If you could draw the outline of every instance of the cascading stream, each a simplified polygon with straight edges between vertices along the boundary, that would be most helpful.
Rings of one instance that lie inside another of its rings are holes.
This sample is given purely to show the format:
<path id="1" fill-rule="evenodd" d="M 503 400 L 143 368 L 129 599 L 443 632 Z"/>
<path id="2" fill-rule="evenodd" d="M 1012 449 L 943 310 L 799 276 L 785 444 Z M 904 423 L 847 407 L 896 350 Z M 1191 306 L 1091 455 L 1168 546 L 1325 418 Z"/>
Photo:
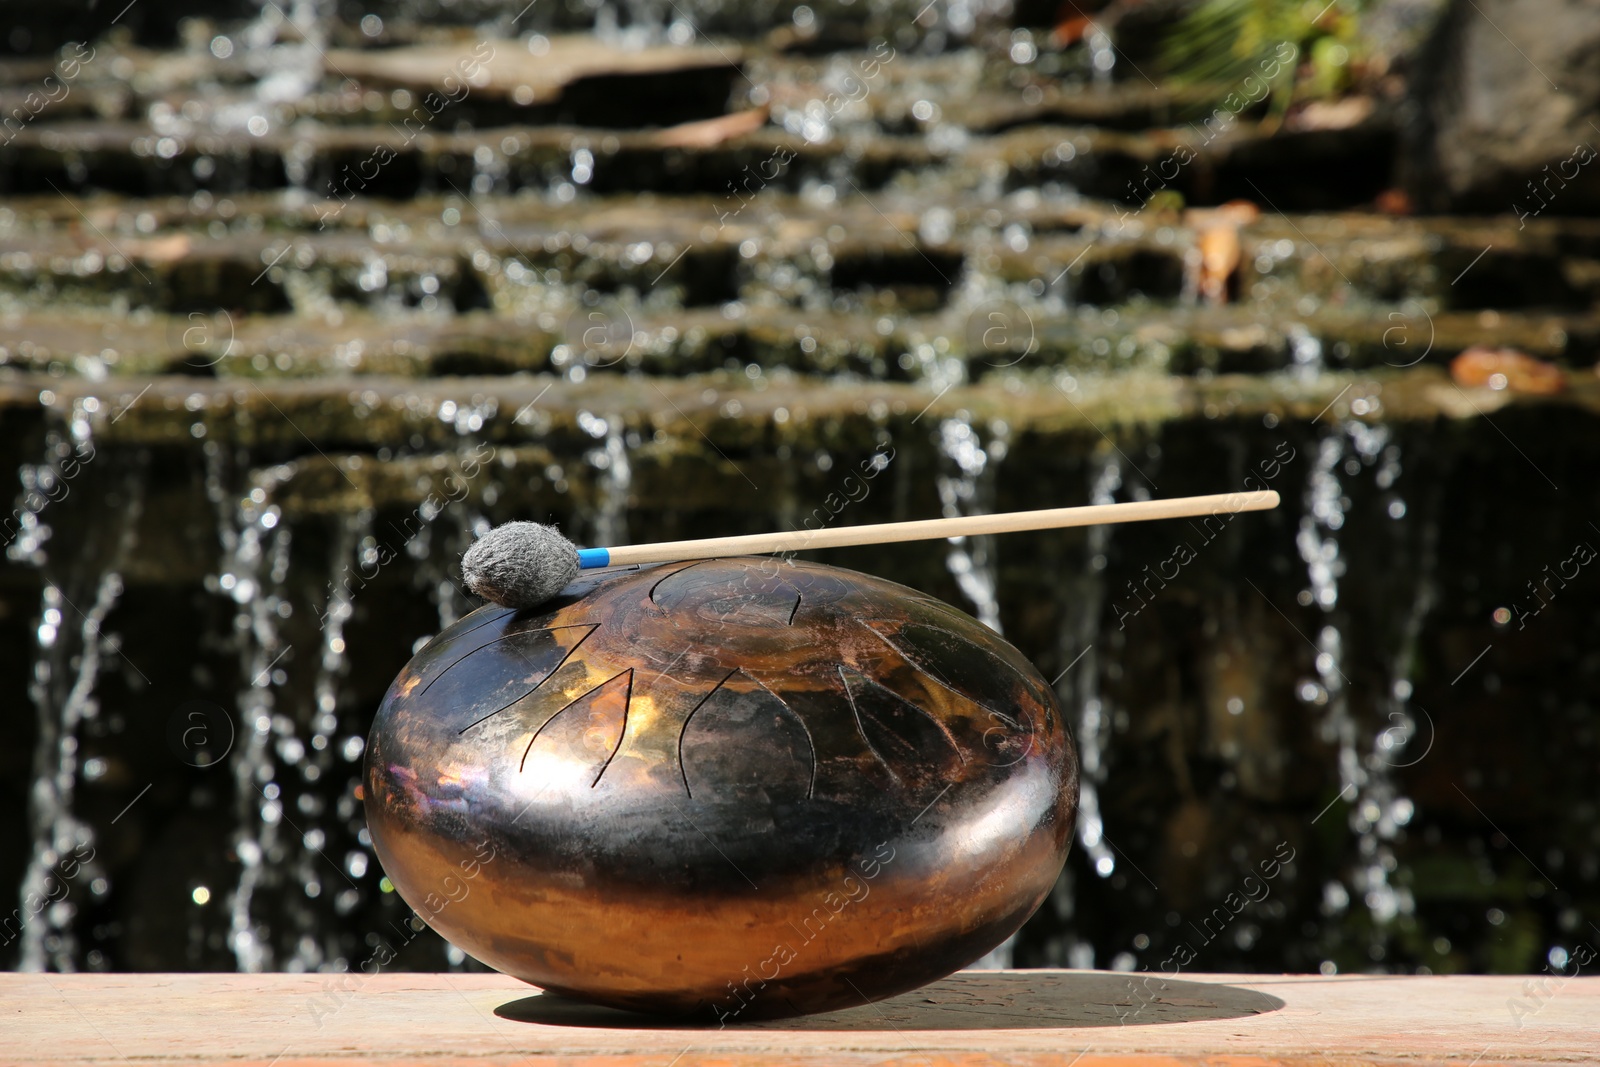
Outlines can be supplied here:
<path id="1" fill-rule="evenodd" d="M 1388 491 L 1400 473 L 1400 451 L 1387 427 L 1346 416 L 1324 433 L 1318 443 L 1306 490 L 1306 506 L 1295 541 L 1307 569 L 1310 588 L 1301 595 L 1303 606 L 1316 606 L 1325 620 L 1315 635 L 1315 679 L 1300 683 L 1298 698 L 1323 710 L 1319 732 L 1322 740 L 1335 747 L 1340 799 L 1348 804 L 1348 824 L 1356 836 L 1356 868 L 1324 885 L 1323 912 L 1332 916 L 1349 907 L 1353 890 L 1375 923 L 1369 952 L 1375 961 L 1385 956 L 1388 925 L 1414 907 L 1409 891 L 1390 879 L 1398 864 L 1392 843 L 1414 812 L 1413 803 L 1400 794 L 1391 770 L 1405 761 L 1399 752 L 1417 729 L 1409 710 L 1411 653 L 1432 600 L 1432 546 L 1426 539 L 1387 694 L 1380 694 L 1375 710 L 1385 716 L 1377 734 L 1367 741 L 1354 710 L 1344 665 L 1348 658 L 1349 617 L 1340 600 L 1340 582 L 1346 571 L 1339 540 L 1352 504 L 1341 477 L 1354 478 L 1374 468 L 1377 487 Z M 1399 522 L 1407 512 L 1404 501 L 1394 494 L 1387 505 L 1388 518 Z"/>
<path id="2" fill-rule="evenodd" d="M 125 505 L 108 543 L 96 539 L 92 530 L 65 567 L 45 548 L 53 533 L 42 515 L 46 506 L 61 508 L 73 488 L 64 481 L 59 465 L 74 458 L 86 464 L 95 457 L 88 411 L 76 408 L 68 432 L 48 431 L 44 462 L 22 469 L 24 527 L 8 554 L 37 568 L 44 577 L 39 620 L 35 632 L 34 673 L 28 692 L 37 712 L 38 732 L 29 814 L 34 843 L 18 895 L 23 904 L 19 970 L 73 972 L 78 966 L 79 944 L 73 920 L 79 909 L 73 898 L 86 892 L 101 896 L 110 888 L 94 862 L 95 834 L 75 811 L 85 725 L 100 714 L 96 689 L 106 658 L 123 655 L 120 640 L 103 629 L 124 590 L 122 572 L 136 543 L 138 523 L 144 504 L 145 474 L 142 461 L 120 478 Z M 57 868 L 73 857 L 79 862 L 70 878 Z M 44 904 L 35 913 L 30 900 Z M 68 555 L 65 543 L 58 554 Z"/>
<path id="3" fill-rule="evenodd" d="M 619 418 L 605 418 L 581 411 L 578 416 L 579 427 L 601 443 L 585 453 L 585 461 L 596 473 L 596 507 L 592 518 L 593 544 L 600 546 L 628 544 L 627 510 L 631 476 L 623 423 Z"/>
<path id="4" fill-rule="evenodd" d="M 1099 688 L 1099 660 L 1095 647 L 1101 642 L 1100 627 L 1106 592 L 1104 574 L 1112 527 L 1101 525 L 1087 528 L 1087 563 L 1081 588 L 1065 619 L 1071 639 L 1063 642 L 1063 655 L 1076 664 L 1059 681 L 1063 707 L 1076 709 L 1080 765 L 1080 794 L 1078 818 L 1078 837 L 1089 858 L 1091 867 L 1102 878 L 1110 877 L 1116 868 L 1116 859 L 1106 842 L 1097 786 L 1106 779 L 1105 750 L 1110 738 L 1110 716 Z M 1115 450 L 1107 448 L 1098 452 L 1091 468 L 1090 503 L 1096 505 L 1113 503 L 1116 490 L 1122 486 L 1122 468 Z"/>
<path id="5" fill-rule="evenodd" d="M 228 899 L 229 924 L 228 943 L 240 972 L 252 973 L 275 969 L 278 960 L 269 925 L 255 914 L 257 892 L 274 884 L 272 871 L 280 848 L 280 821 L 265 814 L 276 801 L 265 793 L 273 784 L 272 737 L 289 720 L 278 712 L 279 678 L 290 650 L 280 636 L 281 608 L 289 605 L 285 590 L 292 537 L 275 506 L 262 507 L 267 493 L 259 486 L 241 500 L 232 486 L 232 466 L 222 447 L 208 443 L 205 486 L 215 512 L 221 551 L 219 572 L 207 586 L 233 602 L 233 638 L 238 657 L 241 689 L 236 699 L 235 746 L 229 757 L 233 776 L 236 827 L 233 843 L 239 864 L 238 880 Z"/>
<path id="6" fill-rule="evenodd" d="M 938 443 L 942 464 L 952 472 L 940 474 L 935 481 L 945 518 L 992 513 L 994 505 L 996 469 L 1005 456 L 1008 433 L 1006 425 L 997 421 L 990 426 L 990 440 L 986 447 L 964 413 L 940 423 Z M 950 538 L 945 563 L 962 592 L 973 605 L 978 619 L 997 633 L 1002 633 L 992 536 Z"/>
<path id="7" fill-rule="evenodd" d="M 278 797 L 282 820 L 288 823 L 300 846 L 294 858 L 288 898 L 300 905 L 292 909 L 297 935 L 293 954 L 285 966 L 290 971 L 323 969 L 341 957 L 337 924 L 328 923 L 315 902 L 330 896 L 335 914 L 348 914 L 360 901 L 363 894 L 346 869 L 329 852 L 334 834 L 341 839 L 354 835 L 360 824 L 325 827 L 338 821 L 351 822 L 355 809 L 328 811 L 322 790 L 315 783 L 336 769 L 338 760 L 355 763 L 361 751 L 360 729 L 342 722 L 340 686 L 350 669 L 345 633 L 359 595 L 384 561 L 372 532 L 373 514 L 368 508 L 341 517 L 330 553 L 331 582 L 322 619 L 318 663 L 312 691 L 309 749 L 299 736 L 300 715 L 290 721 L 291 732 L 278 740 L 277 751 L 282 766 L 298 768 L 300 781 L 295 784 L 296 802 L 291 808 L 285 801 L 290 785 L 282 781 L 285 796 Z M 367 864 L 356 860 L 363 873 Z"/>

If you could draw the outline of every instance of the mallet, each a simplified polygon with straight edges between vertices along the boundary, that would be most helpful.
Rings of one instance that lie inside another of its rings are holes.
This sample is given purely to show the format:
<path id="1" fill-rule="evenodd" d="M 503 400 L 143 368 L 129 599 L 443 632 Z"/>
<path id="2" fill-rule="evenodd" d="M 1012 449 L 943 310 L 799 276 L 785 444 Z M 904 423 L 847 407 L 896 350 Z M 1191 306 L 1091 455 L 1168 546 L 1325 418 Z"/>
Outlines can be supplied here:
<path id="1" fill-rule="evenodd" d="M 722 537 L 609 548 L 578 548 L 551 526 L 522 521 L 506 523 L 487 532 L 462 557 L 463 576 L 472 593 L 506 607 L 531 610 L 554 597 L 584 570 L 602 567 L 912 541 L 1173 518 L 1219 515 L 1274 509 L 1280 502 L 1276 491 L 1245 492 L 844 527 Z"/>

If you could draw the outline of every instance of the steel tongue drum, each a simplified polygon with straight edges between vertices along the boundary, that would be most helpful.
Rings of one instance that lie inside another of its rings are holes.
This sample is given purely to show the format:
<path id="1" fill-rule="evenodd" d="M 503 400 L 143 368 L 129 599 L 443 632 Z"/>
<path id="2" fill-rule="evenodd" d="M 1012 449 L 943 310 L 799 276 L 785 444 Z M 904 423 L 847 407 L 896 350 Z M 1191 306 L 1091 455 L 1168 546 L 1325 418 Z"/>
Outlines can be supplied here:
<path id="1" fill-rule="evenodd" d="M 832 1010 L 903 993 L 977 960 L 1017 930 L 1049 893 L 1065 861 L 1078 797 L 1078 759 L 1051 688 L 1021 653 L 968 615 L 914 590 L 852 571 L 773 558 L 739 557 L 587 571 L 549 600 L 521 611 L 490 604 L 442 632 L 402 670 L 379 709 L 367 751 L 365 797 L 372 842 L 387 875 L 406 902 L 443 937 L 491 967 L 556 993 L 621 1008 L 730 1022 Z"/>

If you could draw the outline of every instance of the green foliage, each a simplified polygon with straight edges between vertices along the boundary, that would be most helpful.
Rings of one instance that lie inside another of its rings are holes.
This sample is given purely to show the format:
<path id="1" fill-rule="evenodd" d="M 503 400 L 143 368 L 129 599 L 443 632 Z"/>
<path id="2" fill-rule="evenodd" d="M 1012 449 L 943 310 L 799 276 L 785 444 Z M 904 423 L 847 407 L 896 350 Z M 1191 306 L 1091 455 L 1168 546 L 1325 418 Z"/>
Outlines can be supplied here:
<path id="1" fill-rule="evenodd" d="M 1164 68 L 1175 83 L 1237 87 L 1266 70 L 1276 71 L 1270 80 L 1271 114 L 1280 118 L 1294 100 L 1332 98 L 1346 91 L 1351 85 L 1359 52 L 1359 13 L 1367 0 L 1200 0 L 1169 32 L 1163 47 Z M 1296 58 L 1290 63 L 1274 64 L 1273 59 L 1285 54 L 1284 44 L 1293 45 Z"/>

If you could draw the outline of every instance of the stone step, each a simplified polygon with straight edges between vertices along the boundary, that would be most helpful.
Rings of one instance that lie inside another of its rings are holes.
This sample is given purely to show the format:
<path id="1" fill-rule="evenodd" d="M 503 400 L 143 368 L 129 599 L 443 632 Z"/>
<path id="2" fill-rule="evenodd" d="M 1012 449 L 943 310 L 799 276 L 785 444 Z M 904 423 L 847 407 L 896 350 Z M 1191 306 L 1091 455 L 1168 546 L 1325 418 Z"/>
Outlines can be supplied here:
<path id="1" fill-rule="evenodd" d="M 438 36 L 393 47 L 333 50 L 325 54 L 321 82 L 295 99 L 264 103 L 253 78 L 236 57 L 218 58 L 204 49 L 163 52 L 110 41 L 83 46 L 61 93 L 62 74 L 50 62 L 0 61 L 0 114 L 22 110 L 26 124 L 41 127 L 81 120 L 134 120 L 150 114 L 166 132 L 188 136 L 207 128 L 243 127 L 245 116 L 260 114 L 273 127 L 403 125 L 430 91 L 437 94 L 449 76 L 448 102 L 430 101 L 443 129 L 560 123 L 636 129 L 721 114 L 728 106 L 767 106 L 776 125 L 798 134 L 818 105 L 826 108 L 825 132 L 926 133 L 940 127 L 990 133 L 1027 125 L 1088 125 L 1135 131 L 1203 114 L 1225 98 L 1229 87 L 1158 88 L 1143 81 L 1089 86 L 1065 70 L 1064 57 L 1046 52 L 1036 63 L 1014 64 L 1010 35 L 989 37 L 957 51 L 921 54 L 863 41 L 844 53 L 786 49 L 783 41 L 632 48 L 605 45 L 596 38 L 564 36 L 527 41 Z M 466 79 L 468 92 L 457 91 L 462 63 L 486 73 Z M 669 79 L 656 87 L 627 84 L 641 76 Z"/>
<path id="2" fill-rule="evenodd" d="M 927 133 L 889 134 L 866 128 L 835 133 L 826 121 L 812 129 L 800 118 L 795 132 L 773 125 L 704 142 L 671 130 L 614 130 L 592 127 L 508 125 L 461 131 L 431 119 L 377 126 L 271 126 L 259 136 L 245 130 L 162 128 L 134 120 L 25 125 L 0 146 L 0 191 L 15 195 L 98 189 L 133 196 L 296 188 L 335 204 L 356 194 L 401 199 L 455 189 L 464 194 L 585 187 L 595 192 L 727 193 L 741 184 L 793 191 L 808 185 L 874 190 L 896 179 L 937 189 L 947 196 L 1066 184 L 1086 195 L 1140 202 L 1156 190 L 1169 190 L 1194 203 L 1216 203 L 1237 198 L 1265 199 L 1285 210 L 1326 210 L 1365 204 L 1389 184 L 1392 135 L 1380 120 L 1346 130 L 1279 132 L 1242 119 L 1219 134 L 1197 125 L 1127 133 L 1084 125 L 1029 125 L 990 134 L 970 134 L 952 125 Z M 1337 164 L 1349 174 L 1341 183 L 1305 182 Z"/>
<path id="3" fill-rule="evenodd" d="M 841 162 L 860 186 L 875 188 L 897 172 L 934 165 L 938 156 L 919 137 L 880 138 L 866 145 L 814 144 L 770 127 L 701 148 L 671 142 L 662 132 L 552 126 L 512 126 L 456 132 L 445 125 L 271 129 L 259 137 L 246 132 L 165 133 L 144 123 L 123 121 L 27 126 L 0 147 L 0 189 L 13 195 L 97 189 L 133 196 L 185 194 L 204 188 L 219 194 L 296 187 L 330 201 L 329 208 L 353 194 L 403 199 L 457 188 L 462 193 L 551 189 L 571 180 L 577 151 L 592 155 L 588 177 L 578 183 L 596 191 L 720 193 L 775 157 L 783 161 L 780 187 L 793 189 L 808 179 L 825 182 Z"/>
<path id="4" fill-rule="evenodd" d="M 528 5 L 495 0 L 452 0 L 448 3 L 418 3 L 414 0 L 363 0 L 359 12 L 379 17 L 371 32 L 349 10 L 319 9 L 319 30 L 338 47 L 383 47 L 481 39 L 483 34 L 512 35 L 590 31 L 634 44 L 643 39 L 680 39 L 686 30 L 691 34 L 769 43 L 776 47 L 809 49 L 843 47 L 887 35 L 907 49 L 922 46 L 938 50 L 993 36 L 1007 37 L 1016 21 L 1010 7 L 996 4 L 946 6 L 921 0 L 880 0 L 868 6 L 853 0 L 811 0 L 807 3 L 728 4 L 719 0 L 676 0 L 668 7 L 617 12 L 582 2 Z M 186 40 L 193 51 L 202 54 L 214 31 L 235 31 L 260 14 L 254 5 L 236 0 L 144 0 L 132 11 L 109 10 L 98 0 L 59 0 L 53 5 L 17 5 L 0 13 L 0 25 L 15 47 L 41 53 L 65 43 L 116 35 L 143 44 L 170 44 L 176 39 Z M 297 43 L 299 35 L 269 8 L 261 20 L 275 29 L 280 42 Z M 11 62 L 14 67 L 40 66 L 49 70 L 49 59 L 42 57 Z"/>
<path id="5" fill-rule="evenodd" d="M 1028 38 L 990 37 L 958 51 L 926 54 L 885 46 L 819 55 L 750 51 L 744 69 L 747 84 L 736 87 L 734 103 L 770 107 L 774 123 L 801 134 L 809 118 L 816 131 L 836 136 L 862 130 L 947 137 L 958 131 L 989 135 L 1027 126 L 1066 126 L 1135 131 L 1168 126 L 1205 115 L 1224 101 L 1231 86 L 1154 86 L 1142 79 L 1108 84 L 1095 83 L 1065 55 L 1034 49 L 1035 61 L 1019 65 L 1011 54 L 1027 54 Z"/>
<path id="6" fill-rule="evenodd" d="M 159 375 L 265 380 L 327 376 L 447 377 L 557 372 L 569 377 L 632 372 L 667 377 L 723 370 L 758 377 L 837 376 L 945 384 L 1049 367 L 1088 377 L 1143 371 L 1184 374 L 1267 373 L 1301 367 L 1313 340 L 1325 367 L 1340 370 L 1443 364 L 1472 345 L 1514 349 L 1586 372 L 1600 357 L 1600 317 L 1590 314 L 1430 311 L 1420 302 L 1379 310 L 1327 307 L 1297 319 L 1266 316 L 1252 306 L 1050 310 L 995 296 L 931 315 L 881 317 L 763 307 L 658 311 L 607 300 L 518 316 L 481 312 L 458 316 L 354 310 L 321 316 L 132 314 L 98 322 L 73 312 L 33 311 L 0 316 L 0 378 L 29 373 L 94 379 Z"/>
<path id="7" fill-rule="evenodd" d="M 1518 406 L 1561 407 L 1600 414 L 1600 376 L 1583 376 L 1554 398 L 1458 387 L 1437 367 L 1315 374 L 1181 376 L 1140 373 L 1082 380 L 1066 374 L 1008 375 L 936 391 L 924 384 L 792 380 L 779 389 L 741 374 L 700 374 L 669 381 L 643 376 L 594 376 L 580 382 L 551 377 L 400 379 L 382 377 L 280 381 L 208 380 L 172 376 L 101 380 L 20 375 L 0 385 L 0 412 L 35 412 L 41 407 L 64 418 L 82 418 L 96 438 L 116 444 L 170 444 L 213 439 L 246 445 L 412 451 L 458 445 L 464 437 L 498 443 L 536 442 L 557 447 L 588 447 L 607 432 L 607 418 L 644 441 L 697 440 L 729 455 L 802 447 L 871 447 L 882 434 L 958 416 L 980 424 L 1005 423 L 1013 435 L 1136 434 L 1168 423 L 1198 420 L 1309 420 L 1322 414 L 1378 422 L 1471 418 Z"/>
<path id="8" fill-rule="evenodd" d="M 426 94 L 445 88 L 449 101 L 437 114 L 446 128 L 569 123 L 624 129 L 658 126 L 722 113 L 727 107 L 766 106 L 777 125 L 798 134 L 818 105 L 825 107 L 827 132 L 927 133 L 941 127 L 987 134 L 1030 125 L 1090 126 L 1135 131 L 1202 118 L 1225 100 L 1232 86 L 1155 86 L 1140 78 L 1107 84 L 1091 83 L 1081 57 L 1033 48 L 1033 61 L 1015 63 L 1018 43 L 1010 34 L 984 36 L 957 50 L 922 53 L 862 35 L 852 41 L 844 34 L 810 44 L 790 34 L 734 43 L 698 37 L 687 46 L 621 47 L 587 36 L 556 35 L 533 40 L 435 33 L 413 41 L 346 40 L 324 54 L 320 82 L 295 99 L 263 103 L 255 81 L 235 55 L 220 59 L 205 48 L 158 52 L 115 40 L 84 47 L 63 95 L 51 81 L 50 97 L 28 100 L 56 70 L 50 62 L 0 61 L 0 101 L 6 114 L 26 106 L 29 123 L 42 126 L 83 119 L 132 120 L 153 112 L 171 132 L 243 124 L 239 116 L 257 112 L 281 129 L 308 122 L 336 126 L 403 124 Z M 461 93 L 462 63 L 474 73 Z M 243 46 L 225 33 L 223 50 Z M 641 77 L 655 77 L 654 85 L 636 84 Z"/>
<path id="9" fill-rule="evenodd" d="M 1113 306 L 1133 301 L 1173 302 L 1192 292 L 1199 214 L 1151 208 L 1133 215 L 1102 202 L 1022 193 L 989 208 L 917 192 L 894 191 L 824 203 L 813 197 L 705 198 L 586 198 L 565 204 L 519 198 L 447 196 L 399 208 L 366 199 L 331 208 L 273 197 L 195 197 L 127 202 L 54 198 L 20 200 L 0 215 L 0 289 L 22 307 L 62 303 L 143 307 L 164 311 L 326 312 L 330 306 L 472 310 L 489 307 L 534 316 L 590 291 L 637 293 L 646 309 L 734 302 L 896 315 L 948 308 L 1010 286 L 1024 303 L 1049 295 L 1077 304 Z M 1391 305 L 1420 299 L 1442 309 L 1587 308 L 1600 296 L 1600 223 L 1592 220 L 1387 220 L 1355 215 L 1283 215 L 1269 212 L 1239 232 L 1240 296 L 1286 315 L 1309 316 L 1322 307 Z"/>

